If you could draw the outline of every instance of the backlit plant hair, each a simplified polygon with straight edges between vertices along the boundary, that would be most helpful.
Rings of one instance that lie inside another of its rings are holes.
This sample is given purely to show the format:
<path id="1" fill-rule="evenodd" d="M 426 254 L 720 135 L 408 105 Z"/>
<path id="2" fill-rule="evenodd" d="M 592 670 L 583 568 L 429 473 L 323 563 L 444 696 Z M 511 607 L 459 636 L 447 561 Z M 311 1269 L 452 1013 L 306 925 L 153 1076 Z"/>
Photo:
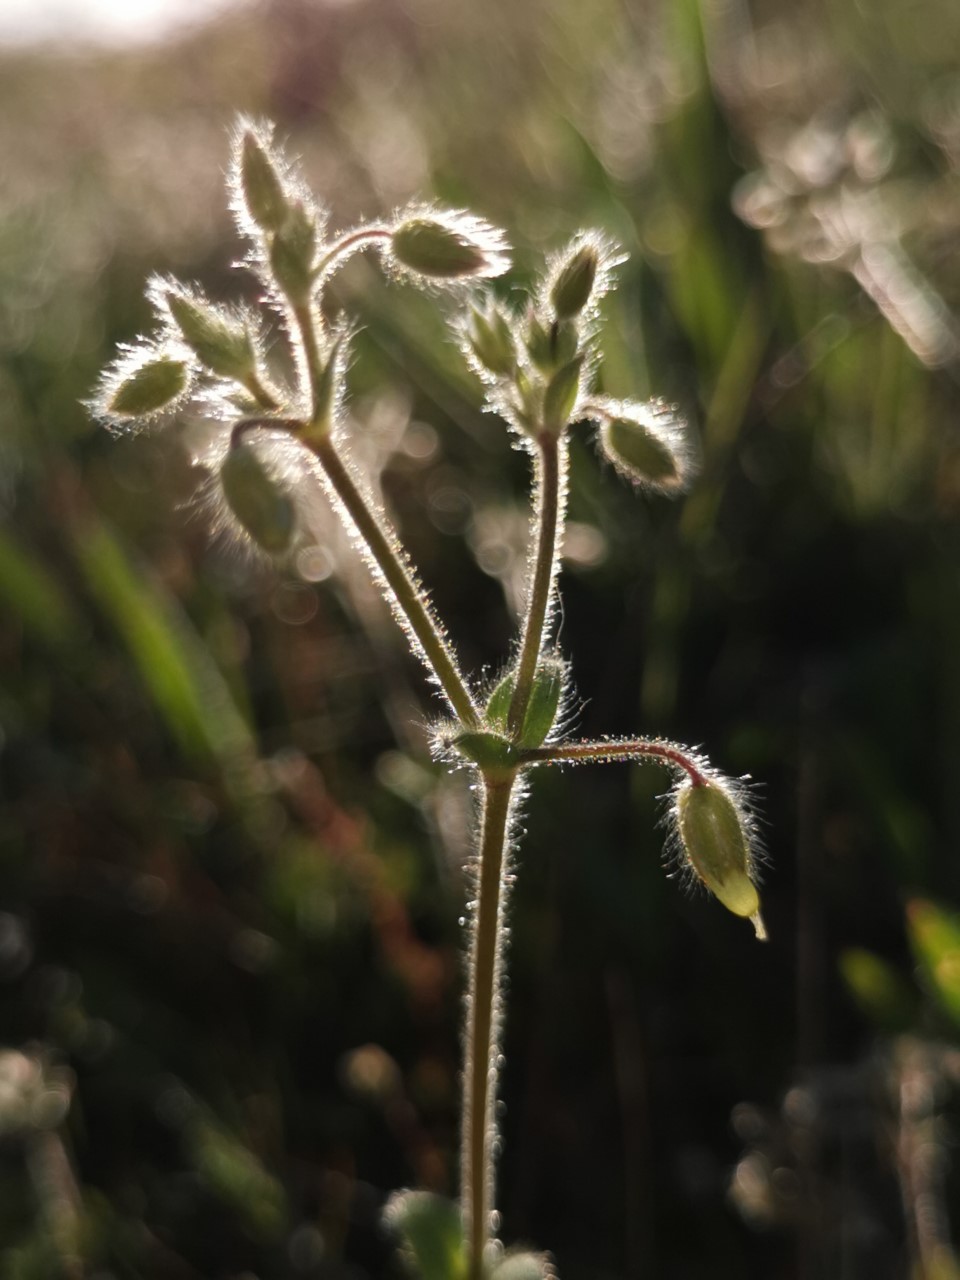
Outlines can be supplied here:
<path id="1" fill-rule="evenodd" d="M 669 494 L 681 493 L 692 473 L 686 424 L 671 406 L 610 399 L 593 391 L 599 354 L 597 302 L 613 285 L 618 251 L 603 235 L 584 231 L 553 257 L 526 306 L 508 306 L 476 284 L 508 270 L 510 250 L 503 232 L 470 212 L 417 204 L 387 219 L 331 236 L 323 211 L 267 126 L 241 119 L 234 135 L 231 178 L 233 212 L 249 249 L 247 260 L 281 324 L 292 358 L 292 379 L 283 379 L 267 358 L 261 317 L 253 311 L 215 306 L 196 289 L 159 277 L 147 289 L 157 314 L 157 331 L 123 354 L 103 375 L 90 408 L 110 429 L 131 429 L 171 420 L 186 405 L 221 427 L 218 443 L 203 458 L 216 472 L 205 494 L 218 532 L 229 531 L 269 556 L 285 556 L 302 536 L 301 508 L 321 490 L 346 525 L 446 706 L 433 738 L 436 755 L 473 773 L 479 815 L 468 933 L 459 1207 L 424 1192 L 399 1192 L 386 1211 L 414 1271 L 426 1280 L 529 1280 L 554 1274 L 545 1254 L 505 1252 L 496 1237 L 494 1178 L 498 1133 L 495 1093 L 499 1063 L 507 896 L 515 860 L 517 802 L 537 767 L 621 761 L 659 764 L 675 778 L 667 803 L 668 846 L 679 868 L 764 935 L 757 892 L 758 841 L 753 811 L 743 784 L 724 778 L 699 753 L 655 737 L 570 741 L 563 729 L 571 695 L 569 666 L 556 647 L 557 578 L 563 549 L 569 434 L 580 423 L 596 423 L 599 453 L 639 488 Z M 487 407 L 507 420 L 515 441 L 532 459 L 534 489 L 524 611 L 515 645 L 495 686 L 468 678 L 398 536 L 350 458 L 342 423 L 350 327 L 324 320 L 323 289 L 349 257 L 366 249 L 378 254 L 388 274 L 436 292 L 453 286 L 459 309 L 453 322 L 464 355 L 485 386 Z"/>

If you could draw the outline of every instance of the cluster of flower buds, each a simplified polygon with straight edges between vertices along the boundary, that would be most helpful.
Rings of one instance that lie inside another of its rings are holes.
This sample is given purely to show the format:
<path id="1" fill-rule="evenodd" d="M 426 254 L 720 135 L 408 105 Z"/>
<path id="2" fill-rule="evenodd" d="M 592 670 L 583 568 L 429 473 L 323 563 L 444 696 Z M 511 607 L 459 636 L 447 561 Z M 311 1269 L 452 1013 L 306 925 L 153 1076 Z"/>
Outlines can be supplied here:
<path id="1" fill-rule="evenodd" d="M 643 488 L 669 495 L 683 491 L 692 474 L 692 455 L 686 425 L 676 409 L 658 400 L 639 402 L 613 399 L 590 392 L 596 365 L 597 304 L 612 286 L 614 269 L 622 260 L 611 243 L 595 233 L 580 233 L 550 264 L 536 296 L 521 315 L 490 295 L 473 302 L 460 326 L 461 343 L 469 362 L 488 387 L 488 408 L 505 417 L 524 439 L 536 439 L 541 433 L 558 434 L 570 424 L 584 420 L 597 421 L 599 451 L 621 474 Z"/>

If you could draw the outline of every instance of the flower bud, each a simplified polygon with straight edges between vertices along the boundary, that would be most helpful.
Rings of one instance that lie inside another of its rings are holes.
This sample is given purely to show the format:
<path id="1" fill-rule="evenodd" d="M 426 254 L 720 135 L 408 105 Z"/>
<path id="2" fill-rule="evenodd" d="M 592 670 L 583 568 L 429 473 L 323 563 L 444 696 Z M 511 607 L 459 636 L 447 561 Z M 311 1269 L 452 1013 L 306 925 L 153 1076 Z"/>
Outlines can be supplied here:
<path id="1" fill-rule="evenodd" d="M 501 275 L 509 266 L 508 246 L 503 233 L 484 221 L 466 212 L 425 210 L 413 213 L 397 222 L 392 231 L 390 245 L 392 255 L 397 264 L 416 274 L 432 280 L 447 281 L 474 278 L 488 278 Z"/>
<path id="2" fill-rule="evenodd" d="M 289 203 L 280 174 L 267 148 L 253 130 L 246 130 L 243 135 L 240 147 L 239 166 L 240 184 L 245 205 L 251 219 L 260 229 L 269 233 L 276 233 L 283 227 L 289 212 Z"/>
<path id="3" fill-rule="evenodd" d="M 600 400 L 590 407 L 602 420 L 599 438 L 602 452 L 620 473 L 639 485 L 666 493 L 680 492 L 688 481 L 691 469 L 689 451 L 685 436 L 685 424 L 675 410 L 658 401 L 639 403 Z"/>
<path id="4" fill-rule="evenodd" d="M 222 377 L 243 381 L 255 369 L 255 356 L 250 336 L 243 322 L 229 317 L 206 301 L 172 290 L 166 290 L 163 300 L 184 341 L 208 370 Z"/>
<path id="5" fill-rule="evenodd" d="M 475 308 L 471 310 L 466 331 L 466 336 L 470 351 L 484 370 L 497 376 L 503 377 L 511 375 L 516 368 L 517 356 L 515 344 L 509 321 L 494 303 L 485 312 Z"/>
<path id="6" fill-rule="evenodd" d="M 265 464 L 253 445 L 242 438 L 229 449 L 220 469 L 220 482 L 224 498 L 237 523 L 261 549 L 273 555 L 280 555 L 287 551 L 292 541 L 296 527 L 296 510 L 292 499 L 281 483 Z"/>
<path id="7" fill-rule="evenodd" d="M 673 805 L 684 859 L 704 885 L 733 913 L 752 920 L 758 939 L 765 940 L 766 935 L 760 913 L 759 897 L 753 879 L 753 864 L 749 819 L 728 781 L 710 777 L 684 781 L 673 794 Z"/>
<path id="8" fill-rule="evenodd" d="M 543 424 L 547 430 L 559 432 L 567 425 L 574 411 L 580 392 L 581 376 L 585 356 L 581 353 L 557 371 L 548 384 L 544 393 Z"/>
<path id="9" fill-rule="evenodd" d="M 555 314 L 559 320 L 568 320 L 577 317 L 589 303 L 596 278 L 600 260 L 598 245 L 588 240 L 576 247 L 560 268 L 553 282 L 550 292 L 550 301 Z"/>
<path id="10" fill-rule="evenodd" d="M 108 418 L 127 420 L 150 417 L 174 406 L 188 389 L 190 381 L 190 368 L 186 361 L 166 354 L 150 354 L 138 363 L 123 370 L 119 379 L 114 382 L 104 402 L 96 406 Z"/>
<path id="11" fill-rule="evenodd" d="M 544 324 L 535 311 L 531 310 L 527 323 L 526 347 L 533 363 L 542 373 L 552 373 L 572 359 L 577 353 L 579 338 L 576 324 L 570 321 L 555 320 L 549 325 Z"/>

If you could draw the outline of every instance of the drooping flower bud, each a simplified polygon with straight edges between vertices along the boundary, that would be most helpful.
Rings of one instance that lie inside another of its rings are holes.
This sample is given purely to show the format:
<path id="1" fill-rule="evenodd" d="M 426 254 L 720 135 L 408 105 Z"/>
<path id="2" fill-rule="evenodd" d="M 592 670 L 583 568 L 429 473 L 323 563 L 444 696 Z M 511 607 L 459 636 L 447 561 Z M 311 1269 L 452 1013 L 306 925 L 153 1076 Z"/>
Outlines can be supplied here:
<path id="1" fill-rule="evenodd" d="M 755 872 L 749 815 L 731 783 L 715 777 L 705 777 L 698 780 L 687 779 L 673 792 L 673 810 L 684 860 L 704 885 L 734 914 L 750 919 L 760 940 L 766 939 L 757 890 L 754 881 Z"/>
<path id="2" fill-rule="evenodd" d="M 589 413 L 602 419 L 599 437 L 602 452 L 620 473 L 637 484 L 667 494 L 681 493 L 689 480 L 692 470 L 690 452 L 685 431 L 686 425 L 674 408 L 656 400 L 644 403 L 598 399 L 589 406 Z"/>
<path id="3" fill-rule="evenodd" d="M 393 227 L 390 239 L 390 252 L 396 264 L 415 275 L 440 282 L 495 277 L 504 273 L 510 265 L 509 247 L 502 232 L 483 220 L 465 211 L 423 209 L 412 211 L 398 220 Z"/>
<path id="4" fill-rule="evenodd" d="M 163 291 L 163 302 L 184 341 L 208 370 L 222 377 L 243 381 L 255 370 L 256 358 L 251 337 L 243 321 L 230 315 L 198 296 L 193 296 L 182 291 L 168 288 Z"/>
<path id="5" fill-rule="evenodd" d="M 251 219 L 260 229 L 269 233 L 275 233 L 283 227 L 289 212 L 289 201 L 280 172 L 263 138 L 252 128 L 247 127 L 242 133 L 238 161 L 240 185 L 245 206 Z"/>
<path id="6" fill-rule="evenodd" d="M 297 522 L 294 502 L 278 476 L 274 474 L 250 441 L 241 436 L 229 449 L 220 468 L 220 484 L 227 506 L 239 525 L 261 549 L 272 555 L 281 555 L 289 549 L 295 533 Z"/>
<path id="7" fill-rule="evenodd" d="M 554 313 L 559 320 L 568 320 L 577 317 L 589 303 L 600 263 L 600 249 L 594 240 L 586 240 L 578 245 L 574 243 L 573 250 L 559 268 L 550 290 L 550 300 Z"/>

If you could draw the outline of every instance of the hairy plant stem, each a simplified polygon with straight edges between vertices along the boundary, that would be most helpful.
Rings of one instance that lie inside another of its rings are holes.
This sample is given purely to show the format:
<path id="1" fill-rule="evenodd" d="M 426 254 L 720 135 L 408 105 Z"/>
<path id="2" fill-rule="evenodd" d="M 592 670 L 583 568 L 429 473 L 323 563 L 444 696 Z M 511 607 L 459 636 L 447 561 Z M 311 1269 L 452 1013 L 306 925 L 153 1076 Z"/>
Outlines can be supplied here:
<path id="1" fill-rule="evenodd" d="M 703 770 L 704 762 L 675 744 L 654 739 L 641 738 L 620 740 L 557 743 L 523 751 L 520 757 L 522 765 L 542 765 L 572 763 L 584 763 L 625 762 L 648 759 L 683 770 L 695 786 L 705 785 L 708 779 Z"/>
<path id="2" fill-rule="evenodd" d="M 503 956 L 506 877 L 506 857 L 511 806 L 517 773 L 481 774 L 481 825 L 477 867 L 476 895 L 468 963 L 468 994 L 466 1019 L 461 1150 L 461 1204 L 470 1265 L 470 1280 L 481 1280 L 484 1255 L 491 1236 L 496 1133 L 495 1103 L 500 1024 L 499 994 Z"/>
<path id="3" fill-rule="evenodd" d="M 369 226 L 359 228 L 343 236 L 323 255 L 313 271 L 314 279 L 320 280 L 329 275 L 334 267 L 339 265 L 354 253 L 391 239 L 392 232 L 389 227 L 379 224 L 373 224 Z"/>
<path id="4" fill-rule="evenodd" d="M 280 407 L 277 398 L 267 386 L 258 372 L 254 370 L 249 373 L 243 381 L 243 385 L 260 407 L 269 412 L 275 411 Z"/>
<path id="5" fill-rule="evenodd" d="M 397 606 L 451 707 L 464 726 L 473 727 L 478 723 L 478 713 L 444 635 L 425 604 L 423 590 L 410 567 L 397 549 L 395 538 L 386 532 L 365 499 L 336 450 L 328 435 L 312 446 L 329 482 L 346 510 L 390 590 Z"/>
<path id="6" fill-rule="evenodd" d="M 515 768 L 481 774 L 481 821 L 473 926 L 468 963 L 468 1006 L 465 1043 L 461 1168 L 461 1198 L 470 1267 L 470 1280 L 481 1280 L 485 1250 L 490 1240 L 494 1205 L 494 1173 L 497 1130 L 495 1110 L 500 1034 L 499 996 L 504 942 L 510 809 L 519 771 Z M 567 445 L 556 433 L 543 431 L 537 441 L 534 512 L 535 546 L 531 561 L 531 576 L 513 692 L 508 715 L 508 732 L 518 735 L 529 703 L 549 617 L 560 549 Z"/>
<path id="7" fill-rule="evenodd" d="M 528 705 L 542 649 L 559 559 L 566 462 L 566 440 L 554 433 L 542 431 L 537 441 L 534 517 L 536 525 L 536 547 L 532 564 L 533 568 L 512 697 L 508 714 L 508 730 L 514 735 L 519 732 Z"/>
<path id="8" fill-rule="evenodd" d="M 373 510 L 338 453 L 328 432 L 305 441 L 318 460 L 331 487 L 342 504 L 364 544 L 371 559 L 390 590 L 397 609 L 453 711 L 464 726 L 473 728 L 479 722 L 477 709 L 442 630 L 427 606 L 423 589 L 409 563 L 399 550 L 399 541 Z M 311 306 L 303 305 L 294 309 L 303 344 L 316 412 L 323 367 L 317 336 L 315 315 Z"/>

